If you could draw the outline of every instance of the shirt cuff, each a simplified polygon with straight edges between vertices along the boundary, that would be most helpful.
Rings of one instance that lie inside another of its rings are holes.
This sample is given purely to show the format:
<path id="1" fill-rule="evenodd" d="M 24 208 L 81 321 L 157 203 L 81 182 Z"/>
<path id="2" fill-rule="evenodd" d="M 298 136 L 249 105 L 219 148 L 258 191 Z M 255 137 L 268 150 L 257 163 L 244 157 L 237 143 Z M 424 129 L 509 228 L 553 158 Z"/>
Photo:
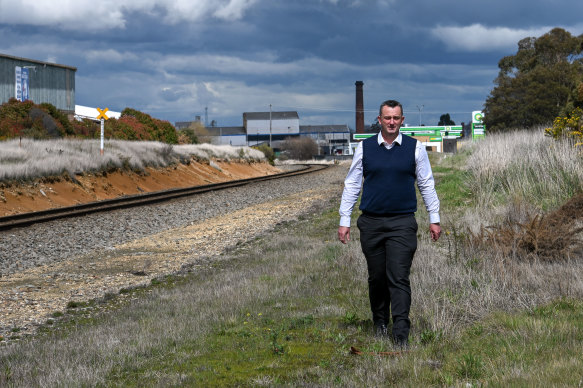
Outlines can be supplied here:
<path id="1" fill-rule="evenodd" d="M 430 213 L 429 215 L 430 223 L 440 223 L 440 218 L 439 213 Z"/>
<path id="2" fill-rule="evenodd" d="M 340 218 L 340 222 L 339 226 L 350 227 L 351 225 L 351 217 L 349 216 L 341 216 Z"/>

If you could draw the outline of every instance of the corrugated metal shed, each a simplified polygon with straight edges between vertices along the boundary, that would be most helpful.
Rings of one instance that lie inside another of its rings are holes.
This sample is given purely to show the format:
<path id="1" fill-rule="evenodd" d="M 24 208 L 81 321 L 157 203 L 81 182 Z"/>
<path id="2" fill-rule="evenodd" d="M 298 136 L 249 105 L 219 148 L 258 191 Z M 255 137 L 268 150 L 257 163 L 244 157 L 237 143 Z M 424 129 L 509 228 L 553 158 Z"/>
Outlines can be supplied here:
<path id="1" fill-rule="evenodd" d="M 295 111 L 285 111 L 279 112 L 273 111 L 275 112 L 271 112 L 271 120 L 282 120 L 295 119 L 299 119 L 299 114 Z M 243 112 L 243 120 L 270 120 L 270 112 Z"/>
<path id="2" fill-rule="evenodd" d="M 51 63 L 30 59 L 11 56 L 0 53 L 0 103 L 5 103 L 11 98 L 16 98 L 16 92 L 15 88 L 16 76 L 15 67 L 25 67 L 29 69 L 29 99 L 37 104 L 44 103 L 50 103 L 60 110 L 71 114 L 75 114 L 75 75 L 78 68 L 69 66 Z"/>
<path id="3" fill-rule="evenodd" d="M 231 127 L 206 127 L 206 129 L 210 135 L 214 136 L 237 135 L 246 135 L 245 128 L 243 127 L 233 126 Z"/>

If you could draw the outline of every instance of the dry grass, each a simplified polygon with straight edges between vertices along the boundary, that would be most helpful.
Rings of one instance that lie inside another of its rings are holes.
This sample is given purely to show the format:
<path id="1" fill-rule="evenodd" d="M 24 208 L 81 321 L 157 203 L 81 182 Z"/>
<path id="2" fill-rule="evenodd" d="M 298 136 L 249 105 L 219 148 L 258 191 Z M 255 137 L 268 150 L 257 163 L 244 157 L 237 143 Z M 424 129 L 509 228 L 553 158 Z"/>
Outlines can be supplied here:
<path id="1" fill-rule="evenodd" d="M 556 141 L 545 136 L 542 130 L 532 131 L 519 131 L 493 135 L 482 141 L 471 144 L 471 154 L 467 161 L 468 181 L 475 205 L 465 209 L 453 223 L 458 230 L 466 230 L 472 243 L 487 250 L 494 250 L 508 258 L 542 260 L 563 260 L 580 257 L 581 247 L 581 220 L 583 216 L 581 194 L 583 190 L 583 159 L 581 150 L 568 141 Z"/>
<path id="2" fill-rule="evenodd" d="M 121 168 L 130 169 L 141 171 L 146 167 L 163 167 L 182 162 L 186 163 L 192 159 L 203 160 L 219 159 L 226 160 L 248 160 L 255 161 L 264 160 L 264 154 L 257 150 L 247 147 L 215 146 L 207 144 L 193 145 L 170 145 L 158 142 L 134 141 L 106 141 L 104 145 L 104 155 L 100 155 L 100 141 L 71 139 L 47 140 L 16 139 L 8 141 L 0 142 L 0 181 L 9 180 L 23 180 L 40 177 L 57 176 L 67 172 L 71 174 L 80 172 L 99 171 Z"/>
<path id="3" fill-rule="evenodd" d="M 578 194 L 558 209 L 547 214 L 525 215 L 528 221 L 522 222 L 509 218 L 505 224 L 486 228 L 482 227 L 479 234 L 470 233 L 472 243 L 483 249 L 490 250 L 494 247 L 505 256 L 511 258 L 550 261 L 562 261 L 580 258 L 583 246 L 583 242 L 580 237 L 582 231 L 581 222 L 583 218 L 583 194 Z"/>
<path id="4" fill-rule="evenodd" d="M 544 130 L 517 131 L 492 135 L 481 141 L 470 143 L 471 155 L 467 161 L 467 168 L 472 177 L 469 182 L 477 200 L 477 207 L 469 210 L 479 212 L 479 216 L 489 221 L 500 215 L 505 216 L 505 207 L 520 203 L 524 206 L 529 206 L 539 211 L 545 211 L 558 207 L 575 194 L 583 191 L 583 162 L 581 150 L 568 141 L 556 141 L 544 135 Z"/>

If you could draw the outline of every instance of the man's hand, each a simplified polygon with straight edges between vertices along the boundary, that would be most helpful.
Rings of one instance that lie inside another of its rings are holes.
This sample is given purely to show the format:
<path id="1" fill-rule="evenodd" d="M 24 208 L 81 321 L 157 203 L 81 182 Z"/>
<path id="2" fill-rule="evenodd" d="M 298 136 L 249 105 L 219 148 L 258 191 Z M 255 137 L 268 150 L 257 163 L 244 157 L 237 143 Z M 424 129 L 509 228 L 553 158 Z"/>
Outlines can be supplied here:
<path id="1" fill-rule="evenodd" d="M 340 226 L 338 229 L 338 237 L 340 241 L 344 244 L 346 244 L 350 239 L 350 227 L 348 227 Z"/>
<path id="2" fill-rule="evenodd" d="M 430 234 L 433 241 L 437 241 L 439 238 L 441 234 L 441 228 L 439 223 L 431 223 L 430 226 Z"/>

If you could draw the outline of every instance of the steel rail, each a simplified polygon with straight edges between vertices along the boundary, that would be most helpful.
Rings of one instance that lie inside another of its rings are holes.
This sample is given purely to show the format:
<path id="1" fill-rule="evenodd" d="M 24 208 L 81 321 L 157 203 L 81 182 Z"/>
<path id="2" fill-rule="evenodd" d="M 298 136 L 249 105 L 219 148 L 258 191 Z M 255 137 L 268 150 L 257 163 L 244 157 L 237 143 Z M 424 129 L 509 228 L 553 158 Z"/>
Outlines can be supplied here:
<path id="1" fill-rule="evenodd" d="M 140 194 L 124 196 L 116 198 L 70 206 L 0 217 L 0 231 L 7 230 L 18 227 L 24 227 L 43 222 L 59 219 L 76 217 L 98 212 L 102 212 L 139 206 L 168 201 L 174 199 L 213 191 L 242 186 L 258 182 L 283 178 L 315 172 L 328 167 L 328 165 L 302 165 L 303 167 L 296 170 L 269 175 L 257 177 L 183 188 L 179 188 Z"/>

